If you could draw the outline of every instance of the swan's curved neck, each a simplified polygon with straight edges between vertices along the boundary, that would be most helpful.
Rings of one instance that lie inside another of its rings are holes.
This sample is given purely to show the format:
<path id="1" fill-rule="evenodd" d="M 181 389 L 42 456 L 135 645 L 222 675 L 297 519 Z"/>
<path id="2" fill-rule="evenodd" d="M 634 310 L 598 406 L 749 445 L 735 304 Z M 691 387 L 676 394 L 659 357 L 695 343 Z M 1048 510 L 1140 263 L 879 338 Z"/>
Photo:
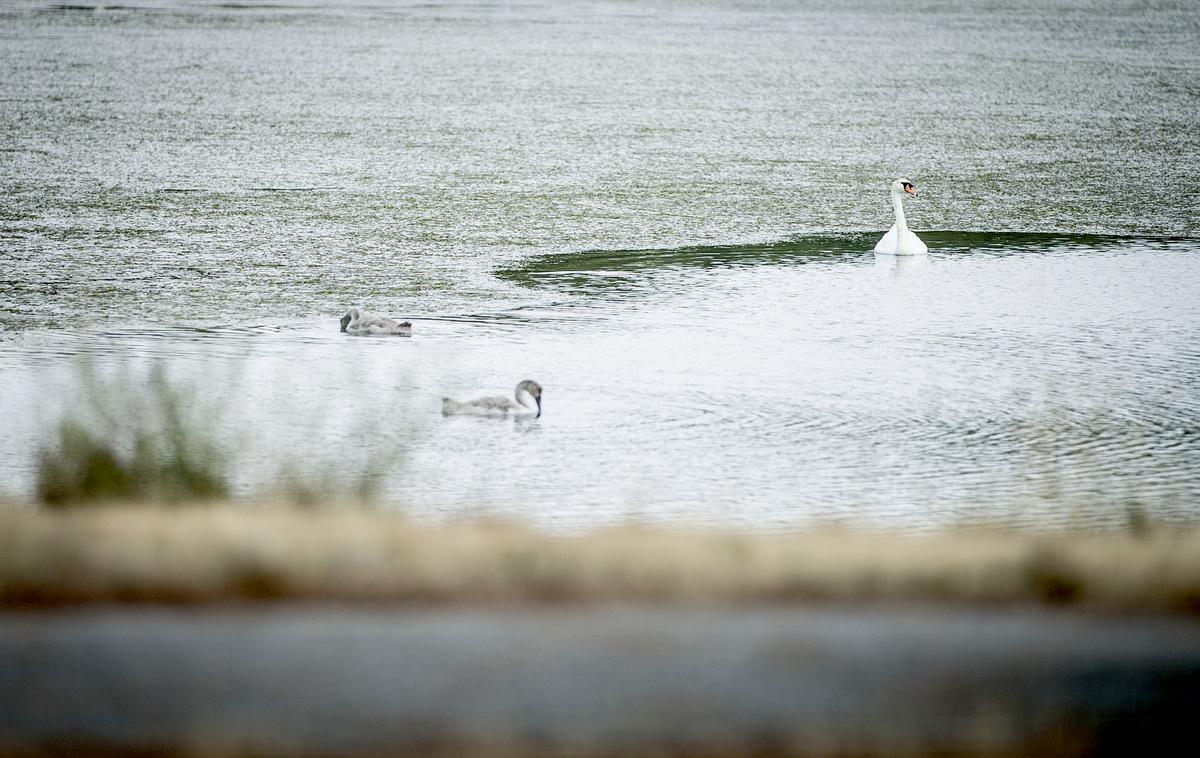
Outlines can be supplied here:
<path id="1" fill-rule="evenodd" d="M 902 196 L 898 193 L 892 193 L 892 200 L 895 213 L 897 230 L 900 231 L 907 231 L 906 219 L 903 207 Z"/>

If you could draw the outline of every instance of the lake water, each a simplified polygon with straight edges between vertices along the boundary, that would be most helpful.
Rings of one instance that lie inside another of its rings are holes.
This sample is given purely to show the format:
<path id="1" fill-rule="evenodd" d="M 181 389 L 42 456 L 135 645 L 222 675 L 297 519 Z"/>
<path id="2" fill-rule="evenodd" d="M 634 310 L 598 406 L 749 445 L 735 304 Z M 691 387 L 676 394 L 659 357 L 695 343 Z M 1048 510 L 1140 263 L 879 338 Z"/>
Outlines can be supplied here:
<path id="1" fill-rule="evenodd" d="M 238 494 L 250 497 L 297 475 L 335 481 L 371 478 L 385 503 L 428 517 L 489 513 L 567 529 L 635 519 L 781 529 L 833 521 L 903 529 L 986 522 L 1035 528 L 1121 526 L 1134 514 L 1194 524 L 1200 510 L 1200 12 L 1190 4 L 1080 2 L 940 3 L 427 3 L 155 4 L 103 7 L 0 3 L 0 390 L 0 493 L 21 499 L 31 493 L 35 457 L 62 417 L 85 417 L 97 383 L 130 402 L 159 369 L 190 397 L 187 409 L 223 447 Z M 546 414 L 537 422 L 441 417 L 440 398 L 507 392 L 524 377 L 544 384 Z M 927 260 L 875 257 L 870 248 L 892 221 L 886 186 L 900 174 L 916 180 L 922 196 L 907 203 L 909 222 L 932 248 Z M 352 303 L 415 321 L 412 339 L 356 339 L 337 332 L 337 317 Z"/>

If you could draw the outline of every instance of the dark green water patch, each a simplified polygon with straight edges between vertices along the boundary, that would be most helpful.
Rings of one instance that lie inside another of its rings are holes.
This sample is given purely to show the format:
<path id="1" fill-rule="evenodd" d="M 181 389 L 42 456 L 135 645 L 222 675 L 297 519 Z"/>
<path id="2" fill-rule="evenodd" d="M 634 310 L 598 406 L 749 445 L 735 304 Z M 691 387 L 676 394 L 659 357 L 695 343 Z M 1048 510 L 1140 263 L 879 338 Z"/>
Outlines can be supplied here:
<path id="1" fill-rule="evenodd" d="M 520 265 L 496 271 L 499 278 L 528 286 L 549 286 L 581 292 L 623 288 L 647 274 L 657 271 L 773 265 L 796 265 L 843 260 L 857 261 L 872 253 L 881 232 L 862 232 L 824 235 L 808 235 L 771 243 L 684 247 L 672 249 L 602 250 L 549 254 L 525 259 Z M 1115 235 L 939 231 L 923 231 L 919 233 L 929 246 L 931 256 L 983 253 L 991 254 L 1048 252 L 1054 250 L 1091 248 L 1109 250 L 1134 242 L 1141 246 L 1196 241 L 1179 238 L 1150 238 Z"/>

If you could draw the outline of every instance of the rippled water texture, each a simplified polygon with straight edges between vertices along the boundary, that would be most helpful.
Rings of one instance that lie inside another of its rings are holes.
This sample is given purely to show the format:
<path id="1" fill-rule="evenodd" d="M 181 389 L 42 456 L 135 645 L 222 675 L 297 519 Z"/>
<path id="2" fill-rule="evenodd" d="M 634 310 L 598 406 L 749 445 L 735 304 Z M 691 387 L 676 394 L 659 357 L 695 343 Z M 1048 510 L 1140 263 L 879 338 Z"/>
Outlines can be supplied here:
<path id="1" fill-rule="evenodd" d="M 148 365 L 166 365 L 177 382 L 197 384 L 211 394 L 198 400 L 238 458 L 242 489 L 261 492 L 290 471 L 335 476 L 378 470 L 388 498 L 420 513 L 458 516 L 480 509 L 569 528 L 630 518 L 783 527 L 828 520 L 908 527 L 987 522 L 1024 525 L 1118 525 L 1134 513 L 1178 521 L 1192 519 L 1200 489 L 1200 407 L 1194 381 L 1200 370 L 1200 246 L 1197 242 L 1029 235 L 929 234 L 929 260 L 874 256 L 861 234 L 759 246 L 544 256 L 499 274 L 525 293 L 530 305 L 487 317 L 416 320 L 413 339 L 341 336 L 333 319 L 241 328 L 31 332 L 6 349 L 2 394 L 11 417 L 29 419 L 5 454 L 11 481 L 31 475 L 21 465 L 58 408 L 84 403 L 72 357 L 90 351 L 102 377 L 137 376 Z M 545 415 L 539 422 L 440 417 L 440 396 L 509 389 L 527 375 L 546 386 Z"/>
<path id="2" fill-rule="evenodd" d="M 1200 180 L 1200 10 L 1188 3 L 839 3 L 242 4 L 125 4 L 118 8 L 0 3 L 0 494 L 29 493 L 35 453 L 60 419 L 88 405 L 81 355 L 104 383 L 138 388 L 159 367 L 181 386 L 234 460 L 237 491 L 253 494 L 299 471 L 334 477 L 374 471 L 388 500 L 422 514 L 453 515 L 478 509 L 571 527 L 634 517 L 779 528 L 833 519 L 900 528 L 984 521 L 1036 526 L 1123 524 L 1131 512 L 1194 522 L 1200 497 Z M 440 396 L 505 391 L 527 376 L 546 386 L 546 415 L 534 424 L 440 417 Z M 928 261 L 874 257 L 869 250 L 892 221 L 886 184 L 900 174 L 916 180 L 922 196 L 908 203 L 909 221 L 932 249 Z M 353 339 L 337 333 L 337 317 L 351 303 L 415 320 L 413 339 Z"/>

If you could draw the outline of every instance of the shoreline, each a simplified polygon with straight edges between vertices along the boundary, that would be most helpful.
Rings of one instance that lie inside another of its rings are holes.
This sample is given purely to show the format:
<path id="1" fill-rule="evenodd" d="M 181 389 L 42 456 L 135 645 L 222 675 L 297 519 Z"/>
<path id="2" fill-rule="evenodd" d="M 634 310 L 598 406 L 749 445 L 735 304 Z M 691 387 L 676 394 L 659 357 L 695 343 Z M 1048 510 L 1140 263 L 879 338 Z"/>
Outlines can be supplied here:
<path id="1" fill-rule="evenodd" d="M 339 602 L 369 605 L 551 604 L 627 601 L 683 605 L 899 602 L 935 602 L 955 605 L 1072 607 L 1103 612 L 1197 615 L 1200 611 L 1200 530 L 1152 528 L 1135 532 L 1033 534 L 996 530 L 954 530 L 920 535 L 831 529 L 777 535 L 633 526 L 563 536 L 498 522 L 430 524 L 362 507 L 308 509 L 217 505 L 203 506 L 91 506 L 68 509 L 9 508 L 0 510 L 0 609 L 106 604 L 220 605 L 272 601 Z"/>

